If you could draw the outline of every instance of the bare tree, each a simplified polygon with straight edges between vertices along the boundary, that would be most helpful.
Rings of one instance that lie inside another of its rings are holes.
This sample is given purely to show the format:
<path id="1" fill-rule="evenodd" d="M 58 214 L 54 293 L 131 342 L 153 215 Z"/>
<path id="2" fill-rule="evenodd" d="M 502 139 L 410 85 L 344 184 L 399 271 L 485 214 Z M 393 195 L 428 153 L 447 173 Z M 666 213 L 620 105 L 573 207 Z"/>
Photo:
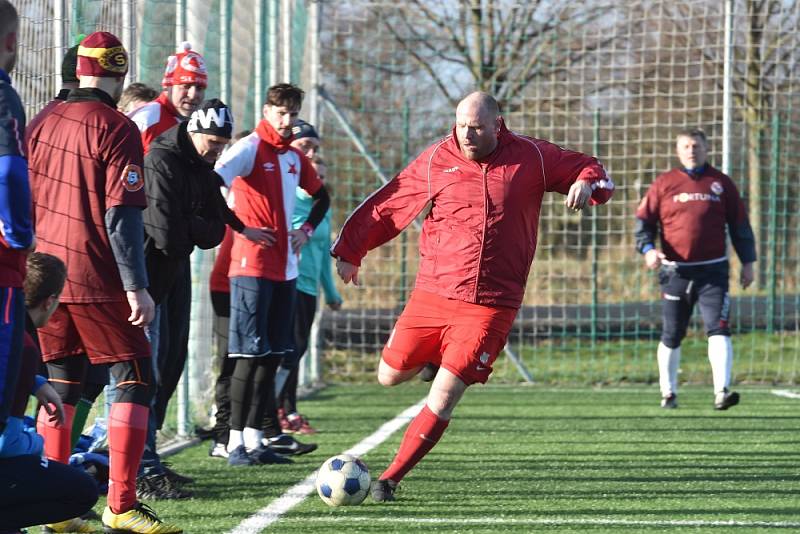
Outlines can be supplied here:
<path id="1" fill-rule="evenodd" d="M 525 2 L 482 0 L 439 1 L 413 0 L 400 9 L 387 10 L 382 22 L 399 44 L 433 80 L 440 93 L 453 105 L 469 88 L 491 92 L 502 104 L 510 103 L 536 78 L 564 68 L 610 43 L 611 37 L 600 37 L 579 47 L 563 47 L 556 37 L 568 35 L 571 31 L 580 32 L 585 24 L 591 24 L 609 14 L 610 5 L 604 1 L 577 4 L 568 0 L 537 0 Z"/>

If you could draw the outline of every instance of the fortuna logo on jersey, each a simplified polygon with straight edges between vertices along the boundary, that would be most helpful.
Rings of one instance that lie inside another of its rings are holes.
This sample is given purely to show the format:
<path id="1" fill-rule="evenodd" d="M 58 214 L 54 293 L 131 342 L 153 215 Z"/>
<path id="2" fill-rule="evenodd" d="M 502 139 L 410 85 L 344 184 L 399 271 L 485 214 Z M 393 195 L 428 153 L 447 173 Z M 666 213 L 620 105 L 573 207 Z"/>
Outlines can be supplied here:
<path id="1" fill-rule="evenodd" d="M 275 166 L 274 163 L 270 162 L 267 162 L 263 164 L 263 169 L 268 172 L 272 172 L 275 170 Z"/>
<path id="2" fill-rule="evenodd" d="M 701 193 L 688 193 L 685 192 L 673 195 L 673 202 L 677 202 L 684 203 L 692 201 L 701 201 L 720 202 L 720 198 L 717 194 Z"/>

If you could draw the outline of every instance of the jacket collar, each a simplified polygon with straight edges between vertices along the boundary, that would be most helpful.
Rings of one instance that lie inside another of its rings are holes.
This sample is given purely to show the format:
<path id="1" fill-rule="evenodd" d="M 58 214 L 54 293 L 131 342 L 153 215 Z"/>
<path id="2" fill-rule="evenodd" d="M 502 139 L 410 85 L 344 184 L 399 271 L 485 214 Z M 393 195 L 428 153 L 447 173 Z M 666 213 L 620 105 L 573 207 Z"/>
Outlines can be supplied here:
<path id="1" fill-rule="evenodd" d="M 162 92 L 156 99 L 156 100 L 168 113 L 176 118 L 181 121 L 184 121 L 186 118 L 181 115 L 177 110 L 170 100 L 166 92 Z"/>
<path id="2" fill-rule="evenodd" d="M 282 138 L 267 120 L 263 119 L 257 124 L 256 131 L 260 139 L 266 143 L 276 148 L 278 152 L 282 153 L 289 149 L 291 143 L 294 139 L 293 135 L 288 138 Z"/>
<path id="3" fill-rule="evenodd" d="M 116 110 L 116 103 L 110 95 L 101 89 L 95 88 L 78 88 L 71 90 L 66 102 L 87 101 L 99 101 Z"/>
<path id="4" fill-rule="evenodd" d="M 55 97 L 56 100 L 59 100 L 66 101 L 71 91 L 72 90 L 68 89 L 62 88 L 59 92 Z"/>
<path id="5" fill-rule="evenodd" d="M 155 139 L 150 146 L 150 154 L 155 149 L 165 150 L 178 155 L 182 161 L 186 162 L 193 166 L 212 169 L 213 165 L 208 162 L 199 155 L 187 131 L 188 125 L 188 121 L 184 121 L 169 129 Z"/>

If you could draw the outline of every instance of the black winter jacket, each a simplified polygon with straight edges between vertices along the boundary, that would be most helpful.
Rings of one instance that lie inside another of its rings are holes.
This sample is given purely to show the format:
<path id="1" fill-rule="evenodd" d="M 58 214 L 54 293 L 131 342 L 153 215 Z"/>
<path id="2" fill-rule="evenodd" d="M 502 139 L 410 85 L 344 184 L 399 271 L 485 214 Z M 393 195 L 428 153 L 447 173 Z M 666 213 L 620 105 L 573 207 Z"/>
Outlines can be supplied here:
<path id="1" fill-rule="evenodd" d="M 150 281 L 149 291 L 156 304 L 160 303 L 173 285 L 181 266 L 188 258 L 195 246 L 210 250 L 222 241 L 227 223 L 234 231 L 241 232 L 245 226 L 228 207 L 220 191 L 223 181 L 210 164 L 199 156 L 187 132 L 187 122 L 182 122 L 164 133 L 153 141 L 144 159 L 147 206 L 143 213 L 145 232 L 145 247 L 147 268 Z"/>

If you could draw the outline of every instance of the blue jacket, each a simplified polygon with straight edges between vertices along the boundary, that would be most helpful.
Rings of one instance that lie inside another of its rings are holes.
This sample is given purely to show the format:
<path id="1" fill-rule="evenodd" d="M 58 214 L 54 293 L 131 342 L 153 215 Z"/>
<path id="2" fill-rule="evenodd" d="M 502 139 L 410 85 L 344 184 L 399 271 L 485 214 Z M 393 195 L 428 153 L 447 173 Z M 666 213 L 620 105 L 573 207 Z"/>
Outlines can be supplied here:
<path id="1" fill-rule="evenodd" d="M 24 109 L 7 73 L 0 68 L 0 232 L 3 236 L 0 240 L 0 287 L 21 287 L 24 276 L 24 251 L 32 244 L 33 236 L 31 194 L 24 151 L 25 119 Z"/>
<path id="2" fill-rule="evenodd" d="M 331 230 L 330 221 L 332 211 L 328 210 L 309 241 L 302 249 L 299 264 L 299 273 L 296 283 L 297 290 L 313 296 L 318 296 L 318 288 L 321 283 L 327 304 L 343 301 L 335 286 L 332 274 L 331 265 L 332 259 L 329 252 L 331 241 L 330 234 Z M 299 228 L 307 219 L 313 203 L 313 198 L 301 189 L 297 187 L 295 209 L 293 214 L 292 223 L 294 229 Z"/>

